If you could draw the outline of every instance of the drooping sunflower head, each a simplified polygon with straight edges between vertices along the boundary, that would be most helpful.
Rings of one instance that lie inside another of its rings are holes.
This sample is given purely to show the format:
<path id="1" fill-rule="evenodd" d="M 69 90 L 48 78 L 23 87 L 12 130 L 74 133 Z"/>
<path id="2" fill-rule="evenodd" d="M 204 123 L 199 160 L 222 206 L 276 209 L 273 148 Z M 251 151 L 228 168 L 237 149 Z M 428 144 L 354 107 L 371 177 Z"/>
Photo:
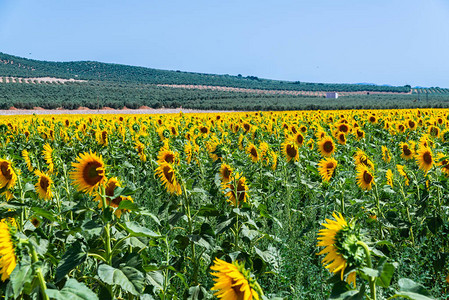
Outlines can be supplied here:
<path id="1" fill-rule="evenodd" d="M 218 298 L 232 300 L 258 300 L 263 296 L 263 292 L 260 286 L 255 279 L 244 266 L 236 261 L 232 263 L 228 263 L 220 259 L 216 258 L 214 264 L 211 268 L 212 272 L 211 275 L 217 277 L 213 279 L 215 283 L 211 290 L 216 291 L 214 294 Z"/>
<path id="2" fill-rule="evenodd" d="M 226 183 L 223 183 L 222 187 L 224 191 L 225 195 L 232 204 L 236 207 L 241 207 L 242 203 L 247 202 L 248 196 L 248 192 L 249 188 L 246 182 L 246 178 L 242 175 L 237 172 L 235 176 L 231 176 L 230 181 Z"/>
<path id="3" fill-rule="evenodd" d="M 372 186 L 373 183 L 374 185 L 374 175 L 373 175 L 368 167 L 362 164 L 360 164 L 357 168 L 357 183 L 359 187 L 365 190 L 371 190 Z"/>
<path id="4" fill-rule="evenodd" d="M 365 136 L 365 131 L 361 130 L 363 129 L 357 128 L 355 131 L 356 138 L 359 140 L 363 139 Z"/>
<path id="5" fill-rule="evenodd" d="M 121 196 L 114 197 L 115 191 L 117 187 L 121 187 L 121 185 L 118 179 L 119 178 L 114 177 L 109 179 L 105 185 L 105 190 L 104 188 L 106 202 L 107 206 L 115 210 L 114 214 L 119 218 L 121 217 L 122 213 L 130 211 L 126 209 L 118 209 L 119 206 L 121 202 L 125 200 L 133 202 L 133 200 L 131 196 Z M 98 208 L 102 208 L 103 206 L 102 199 L 101 195 L 97 193 L 97 194 L 94 200 L 99 202 Z"/>
<path id="6" fill-rule="evenodd" d="M 106 180 L 105 171 L 105 166 L 102 157 L 90 151 L 79 154 L 79 156 L 76 160 L 77 162 L 72 163 L 72 171 L 70 172 L 70 176 L 73 181 L 78 191 L 84 192 L 90 194 L 91 194 Z"/>
<path id="7" fill-rule="evenodd" d="M 319 150 L 322 156 L 326 157 L 330 157 L 335 151 L 335 145 L 333 139 L 329 136 L 325 136 L 325 137 L 321 139 L 318 143 Z"/>
<path id="8" fill-rule="evenodd" d="M 360 234 L 356 229 L 354 223 L 347 223 L 343 216 L 334 212 L 332 215 L 335 220 L 326 219 L 326 223 L 321 224 L 324 228 L 319 230 L 317 247 L 326 247 L 318 253 L 318 255 L 327 254 L 322 260 L 322 264 L 332 273 L 340 273 L 342 281 L 344 277 L 346 268 L 351 267 L 359 267 L 363 265 L 364 257 L 363 249 L 357 245 L 357 242 L 361 240 Z M 349 274 L 346 280 L 355 285 L 355 271 Z"/>
<path id="9" fill-rule="evenodd" d="M 288 162 L 293 161 L 291 160 L 298 161 L 299 159 L 299 153 L 298 148 L 295 142 L 289 139 L 287 139 L 282 145 L 283 154 L 287 161 Z"/>
<path id="10" fill-rule="evenodd" d="M 181 186 L 177 180 L 175 173 L 175 171 L 172 166 L 171 164 L 165 162 L 165 163 L 160 164 L 158 168 L 156 168 L 155 172 L 160 179 L 160 180 L 163 184 L 168 192 L 172 194 L 181 195 L 182 191 Z"/>
<path id="11" fill-rule="evenodd" d="M 334 158 L 324 158 L 326 159 L 322 159 L 318 165 L 318 170 L 324 182 L 329 182 L 336 168 L 338 163 L 337 162 Z"/>
<path id="12" fill-rule="evenodd" d="M 0 159 L 0 188 L 4 188 L 9 189 L 13 188 L 17 180 L 17 176 L 12 166 L 12 162 L 8 160 L 2 159 Z"/>
<path id="13" fill-rule="evenodd" d="M 54 169 L 53 157 L 52 156 L 53 150 L 51 146 L 47 143 L 43 146 L 43 150 L 42 153 L 44 156 L 44 158 L 48 166 L 48 171 L 49 173 L 53 173 Z"/>
<path id="14" fill-rule="evenodd" d="M 27 165 L 27 169 L 31 172 L 33 171 L 33 167 L 30 159 L 29 153 L 28 151 L 24 149 L 22 152 L 22 156 Z"/>
<path id="15" fill-rule="evenodd" d="M 336 137 L 337 140 L 339 144 L 345 145 L 347 140 L 346 137 L 345 133 L 341 132 L 339 132 Z"/>
<path id="16" fill-rule="evenodd" d="M 34 175 L 38 176 L 38 181 L 35 185 L 36 190 L 40 199 L 48 200 L 52 198 L 53 197 L 52 190 L 53 181 L 50 176 L 49 174 L 36 170 Z"/>
<path id="17" fill-rule="evenodd" d="M 231 176 L 233 171 L 232 167 L 225 163 L 223 163 L 220 168 L 220 172 L 219 170 L 221 181 L 222 179 L 222 183 L 226 183 L 230 181 L 231 180 Z"/>
<path id="18" fill-rule="evenodd" d="M 157 159 L 158 164 L 166 163 L 173 164 L 177 163 L 178 161 L 178 154 L 167 148 L 163 147 L 160 151 L 158 155 L 158 161 Z"/>
<path id="19" fill-rule="evenodd" d="M 407 160 L 412 159 L 414 154 L 414 150 L 413 149 L 409 144 L 402 142 L 400 143 L 401 153 L 401 157 Z"/>
<path id="20" fill-rule="evenodd" d="M 424 171 L 426 173 L 432 168 L 433 164 L 433 158 L 431 149 L 428 147 L 421 146 L 418 150 L 415 157 L 420 169 Z"/>
<path id="21" fill-rule="evenodd" d="M 13 236 L 16 230 L 15 223 L 14 219 L 2 219 L 0 222 L 0 279 L 3 281 L 7 280 L 12 272 L 16 266 L 16 260 L 15 249 L 13 241 L 14 240 Z"/>

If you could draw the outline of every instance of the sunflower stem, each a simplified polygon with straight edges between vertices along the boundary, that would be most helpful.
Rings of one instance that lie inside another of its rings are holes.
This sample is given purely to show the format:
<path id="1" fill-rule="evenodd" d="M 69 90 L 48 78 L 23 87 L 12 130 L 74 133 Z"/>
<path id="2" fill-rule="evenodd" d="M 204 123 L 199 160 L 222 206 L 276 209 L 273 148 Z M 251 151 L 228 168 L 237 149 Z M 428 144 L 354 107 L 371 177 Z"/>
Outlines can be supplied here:
<path id="1" fill-rule="evenodd" d="M 366 258 L 366 261 L 368 268 L 372 268 L 372 263 L 370 250 L 367 244 L 362 241 L 358 241 L 356 244 L 359 246 L 361 246 L 364 250 Z M 371 299 L 376 300 L 376 292 L 375 277 L 369 276 L 368 275 L 370 289 Z"/>
<path id="2" fill-rule="evenodd" d="M 45 300 L 49 300 L 49 298 L 46 292 L 47 289 L 46 284 L 40 265 L 37 265 L 36 270 L 35 268 L 36 275 L 38 279 L 42 297 Z M 33 245 L 27 241 L 23 243 L 26 244 L 30 250 L 31 252 L 31 256 L 33 264 L 39 263 L 38 262 L 38 256 L 36 251 Z"/>
<path id="3" fill-rule="evenodd" d="M 181 178 L 182 185 L 184 192 L 185 206 L 186 214 L 188 219 L 189 233 L 191 236 L 193 233 L 193 227 L 191 213 L 190 207 L 190 203 L 185 183 L 183 179 Z M 193 241 L 190 241 L 190 245 L 192 254 L 193 276 L 193 281 L 194 285 L 198 285 L 198 278 L 197 280 L 198 274 L 198 268 L 196 260 L 196 252 L 195 245 Z"/>

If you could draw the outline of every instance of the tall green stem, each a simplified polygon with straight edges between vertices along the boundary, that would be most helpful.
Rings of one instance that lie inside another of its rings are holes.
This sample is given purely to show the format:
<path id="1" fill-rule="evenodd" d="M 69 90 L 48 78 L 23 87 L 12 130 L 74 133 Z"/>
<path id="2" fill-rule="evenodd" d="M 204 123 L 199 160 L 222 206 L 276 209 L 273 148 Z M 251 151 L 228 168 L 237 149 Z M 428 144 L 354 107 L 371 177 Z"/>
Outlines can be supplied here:
<path id="1" fill-rule="evenodd" d="M 37 266 L 35 270 L 37 278 L 38 278 L 40 288 L 42 297 L 45 300 L 49 300 L 49 298 L 46 292 L 47 289 L 45 279 L 44 279 L 40 265 Z M 26 241 L 25 243 L 29 248 L 31 252 L 31 256 L 33 264 L 38 263 L 38 256 L 36 251 L 33 245 Z"/>
<path id="2" fill-rule="evenodd" d="M 372 263 L 370 250 L 368 246 L 363 241 L 359 241 L 358 240 L 357 245 L 362 247 L 363 248 L 365 253 L 367 266 L 368 268 L 372 268 Z M 375 277 L 369 276 L 368 275 L 370 289 L 371 299 L 376 300 L 376 290 Z"/>

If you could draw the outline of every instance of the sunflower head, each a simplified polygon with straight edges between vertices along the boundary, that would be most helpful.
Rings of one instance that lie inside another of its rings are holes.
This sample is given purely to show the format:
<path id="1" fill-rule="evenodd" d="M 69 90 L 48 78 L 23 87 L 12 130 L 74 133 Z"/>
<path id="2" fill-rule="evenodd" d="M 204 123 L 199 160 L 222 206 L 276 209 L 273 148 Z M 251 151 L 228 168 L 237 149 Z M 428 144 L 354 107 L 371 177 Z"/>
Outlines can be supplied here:
<path id="1" fill-rule="evenodd" d="M 125 200 L 133 202 L 133 201 L 132 197 L 128 196 L 120 196 L 114 197 L 116 187 L 121 187 L 119 180 L 115 177 L 109 179 L 105 185 L 104 192 L 107 206 L 115 210 L 114 214 L 119 218 L 120 218 L 123 212 L 127 212 L 130 210 L 122 209 L 118 209 L 119 206 L 121 202 Z M 102 199 L 101 195 L 97 193 L 97 194 L 94 200 L 99 202 L 98 208 L 102 208 L 103 206 Z"/>
<path id="2" fill-rule="evenodd" d="M 14 235 L 16 230 L 15 223 L 15 219 L 2 219 L 0 222 L 0 279 L 3 281 L 7 280 L 12 272 L 16 266 L 16 259 L 14 243 Z"/>
<path id="3" fill-rule="evenodd" d="M 257 147 L 252 143 L 249 143 L 249 144 L 246 149 L 247 152 L 249 156 L 253 162 L 258 162 L 260 158 L 259 155 Z"/>
<path id="4" fill-rule="evenodd" d="M 77 159 L 77 162 L 71 164 L 73 168 L 69 175 L 73 181 L 78 191 L 87 192 L 85 193 L 91 194 L 106 180 L 105 171 L 105 166 L 102 157 L 90 151 L 91 152 L 87 152 L 81 153 Z"/>
<path id="5" fill-rule="evenodd" d="M 374 185 L 374 175 L 373 175 L 368 167 L 362 164 L 357 167 L 357 183 L 359 187 L 365 190 L 371 190 L 372 186 L 373 183 Z"/>
<path id="6" fill-rule="evenodd" d="M 322 138 L 318 143 L 319 150 L 322 156 L 326 157 L 330 157 L 335 151 L 335 146 L 334 142 L 330 136 L 326 136 Z"/>
<path id="7" fill-rule="evenodd" d="M 431 149 L 428 147 L 421 146 L 418 150 L 415 157 L 420 169 L 424 171 L 426 173 L 432 168 L 433 164 L 433 158 Z"/>
<path id="8" fill-rule="evenodd" d="M 53 182 L 53 181 L 48 173 L 45 173 L 38 170 L 36 170 L 34 175 L 38 176 L 38 181 L 35 185 L 36 190 L 40 199 L 48 200 L 52 198 L 53 196 L 51 188 L 52 188 Z"/>
<path id="9" fill-rule="evenodd" d="M 299 153 L 297 145 L 294 141 L 287 139 L 282 145 L 283 154 L 287 161 L 288 162 L 293 161 L 291 160 L 298 161 L 299 159 Z"/>
<path id="10" fill-rule="evenodd" d="M 402 142 L 400 143 L 401 153 L 401 157 L 407 160 L 413 158 L 414 152 L 413 147 L 410 147 L 412 146 L 406 143 Z"/>
<path id="11" fill-rule="evenodd" d="M 399 174 L 403 177 L 405 181 L 405 185 L 408 186 L 409 184 L 409 179 L 407 173 L 405 171 L 405 167 L 401 165 L 397 165 L 397 170 Z"/>
<path id="12" fill-rule="evenodd" d="M 318 236 L 318 241 L 317 246 L 326 247 L 317 254 L 319 255 L 326 254 L 321 263 L 331 272 L 336 274 L 341 273 L 341 280 L 343 280 L 346 268 L 351 267 L 359 267 L 363 265 L 364 261 L 364 251 L 356 243 L 361 240 L 359 232 L 356 228 L 354 223 L 347 223 L 343 216 L 334 212 L 332 216 L 336 220 L 326 219 L 326 223 L 321 224 L 324 228 L 319 231 Z M 355 283 L 355 272 L 351 272 L 347 277 L 347 281 Z"/>
<path id="13" fill-rule="evenodd" d="M 220 168 L 220 172 L 219 170 L 221 181 L 222 179 L 222 183 L 226 183 L 230 181 L 231 180 L 231 176 L 233 171 L 232 167 L 225 163 L 223 163 Z"/>
<path id="14" fill-rule="evenodd" d="M 17 180 L 17 176 L 12 166 L 12 162 L 8 160 L 0 159 L 0 188 L 4 188 L 9 189 L 13 188 Z"/>
<path id="15" fill-rule="evenodd" d="M 222 184 L 222 187 L 226 196 L 231 203 L 236 207 L 241 207 L 242 203 L 247 201 L 248 195 L 248 191 L 249 189 L 246 183 L 246 178 L 240 174 L 236 172 L 235 176 L 231 176 L 230 181 Z"/>
<path id="16" fill-rule="evenodd" d="M 337 166 L 337 161 L 333 158 L 324 158 L 326 159 L 322 159 L 318 165 L 318 170 L 324 182 L 329 182 Z"/>
<path id="17" fill-rule="evenodd" d="M 382 151 L 382 159 L 387 163 L 389 163 L 391 160 L 391 155 L 388 148 L 384 146 L 381 147 Z"/>
<path id="18" fill-rule="evenodd" d="M 386 178 L 388 186 L 389 184 L 392 188 L 393 186 L 393 174 L 391 169 L 388 169 L 386 173 Z"/>
<path id="19" fill-rule="evenodd" d="M 241 264 L 236 261 L 232 263 L 228 263 L 220 259 L 216 258 L 214 264 L 210 269 L 215 272 L 210 273 L 217 278 L 214 278 L 215 283 L 211 290 L 217 291 L 213 294 L 219 298 L 233 300 L 258 300 L 263 296 L 263 292 L 260 286 L 248 270 L 245 269 L 244 264 Z"/>
<path id="20" fill-rule="evenodd" d="M 172 194 L 181 195 L 182 191 L 181 186 L 178 182 L 172 165 L 168 163 L 161 163 L 158 168 L 156 168 L 155 172 L 160 179 L 160 180 L 164 185 L 167 191 Z"/>

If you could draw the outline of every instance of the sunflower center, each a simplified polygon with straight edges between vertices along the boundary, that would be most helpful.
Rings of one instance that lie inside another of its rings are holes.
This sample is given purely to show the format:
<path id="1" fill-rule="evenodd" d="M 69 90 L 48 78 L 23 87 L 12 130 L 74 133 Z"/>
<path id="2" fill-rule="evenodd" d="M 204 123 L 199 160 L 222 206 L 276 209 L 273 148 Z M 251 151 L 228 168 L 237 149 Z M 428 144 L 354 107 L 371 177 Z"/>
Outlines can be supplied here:
<path id="1" fill-rule="evenodd" d="M 341 124 L 339 130 L 342 132 L 347 133 L 349 129 L 347 125 L 346 124 L 342 124 L 342 126 Z"/>
<path id="2" fill-rule="evenodd" d="M 326 153 L 330 153 L 332 152 L 334 147 L 331 141 L 327 141 L 323 144 L 323 148 Z"/>
<path id="3" fill-rule="evenodd" d="M 169 153 L 171 154 L 166 154 L 165 158 L 164 160 L 168 163 L 172 163 L 174 162 L 174 158 L 175 158 L 173 154 Z"/>
<path id="4" fill-rule="evenodd" d="M 244 125 L 244 129 L 247 131 L 251 130 L 250 129 L 250 125 L 245 123 Z"/>
<path id="5" fill-rule="evenodd" d="M 241 288 L 242 284 L 238 285 L 234 285 L 234 281 L 233 279 L 233 283 L 231 287 L 236 297 L 237 298 L 232 298 L 238 300 L 242 300 L 246 299 L 244 297 L 245 292 L 243 291 L 242 293 Z"/>
<path id="6" fill-rule="evenodd" d="M 333 162 L 329 162 L 328 164 L 327 162 L 326 168 L 329 169 L 333 169 L 334 167 L 334 163 Z"/>
<path id="7" fill-rule="evenodd" d="M 258 157 L 258 155 L 257 151 L 253 146 L 250 151 L 251 155 L 256 158 Z"/>
<path id="8" fill-rule="evenodd" d="M 0 166 L 1 171 L 3 175 L 7 180 L 11 180 L 12 178 L 12 174 L 10 170 L 8 162 L 2 162 Z"/>
<path id="9" fill-rule="evenodd" d="M 238 183 L 237 190 L 238 198 L 239 202 L 244 200 L 245 196 L 245 191 L 246 193 L 245 186 L 245 185 L 240 179 Z"/>
<path id="10" fill-rule="evenodd" d="M 50 185 L 49 179 L 46 177 L 42 176 L 40 179 L 40 186 L 47 194 L 48 189 Z"/>
<path id="11" fill-rule="evenodd" d="M 164 176 L 167 180 L 169 183 L 173 183 L 174 181 L 174 174 L 172 169 L 168 166 L 164 166 L 163 170 Z"/>
<path id="12" fill-rule="evenodd" d="M 101 163 L 94 161 L 96 162 L 89 162 L 86 166 L 83 171 L 83 178 L 88 185 L 93 186 L 94 186 L 103 179 L 104 175 L 104 173 L 102 167 L 103 167 Z"/>
<path id="13" fill-rule="evenodd" d="M 108 132 L 104 131 L 102 133 L 102 139 L 104 142 L 107 138 L 107 133 Z"/>
<path id="14" fill-rule="evenodd" d="M 205 127 L 201 127 L 200 130 L 202 133 L 207 133 L 208 131 L 209 130 Z"/>
<path id="15" fill-rule="evenodd" d="M 303 136 L 301 135 L 297 135 L 296 140 L 298 144 L 302 144 L 304 140 Z"/>
<path id="16" fill-rule="evenodd" d="M 430 153 L 431 152 L 425 152 L 423 155 L 423 161 L 428 165 L 432 164 L 432 157 Z"/>
<path id="17" fill-rule="evenodd" d="M 292 158 L 296 157 L 297 153 L 297 151 L 295 147 L 291 145 L 287 145 L 286 150 L 288 156 Z"/>
<path id="18" fill-rule="evenodd" d="M 370 184 L 372 182 L 373 178 L 373 177 L 369 172 L 365 171 L 363 175 L 363 179 L 366 184 Z"/>
<path id="19" fill-rule="evenodd" d="M 359 130 L 357 130 L 357 136 L 359 137 L 363 137 L 363 132 Z"/>
<path id="20" fill-rule="evenodd" d="M 344 134 L 340 134 L 339 136 L 339 140 L 342 142 L 345 142 L 346 140 L 345 135 Z"/>
<path id="21" fill-rule="evenodd" d="M 405 156 L 407 156 L 411 155 L 411 151 L 406 144 L 405 146 L 404 144 L 403 148 L 403 152 Z"/>
<path id="22" fill-rule="evenodd" d="M 223 177 L 226 179 L 228 179 L 229 178 L 231 174 L 231 170 L 227 168 L 224 168 L 223 172 L 222 173 Z"/>

